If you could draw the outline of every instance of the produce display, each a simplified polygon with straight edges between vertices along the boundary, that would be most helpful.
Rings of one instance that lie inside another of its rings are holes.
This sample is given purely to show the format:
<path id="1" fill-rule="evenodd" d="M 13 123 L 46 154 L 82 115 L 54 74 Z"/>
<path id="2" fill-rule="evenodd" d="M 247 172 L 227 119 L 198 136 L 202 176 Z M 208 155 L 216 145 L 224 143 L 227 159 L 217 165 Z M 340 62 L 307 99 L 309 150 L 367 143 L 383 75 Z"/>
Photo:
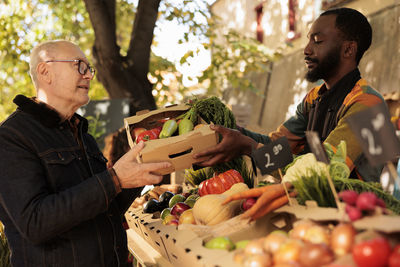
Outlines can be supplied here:
<path id="1" fill-rule="evenodd" d="M 169 191 L 173 193 L 178 193 L 182 192 L 182 185 L 174 184 L 176 185 L 167 184 L 163 184 L 165 185 L 156 186 L 152 189 L 146 192 L 141 196 L 135 199 L 131 206 L 134 208 L 143 207 L 144 204 L 151 199 L 159 199 L 162 194 L 167 191 Z"/>
<path id="2" fill-rule="evenodd" d="M 241 212 L 241 201 L 233 201 L 223 206 L 224 201 L 232 195 L 241 192 L 248 190 L 247 184 L 241 183 L 235 183 L 230 189 L 226 191 L 221 194 L 210 194 L 200 197 L 196 202 L 193 208 L 193 214 L 195 218 L 197 224 L 206 225 L 215 225 L 225 221 L 237 215 Z"/>
<path id="3" fill-rule="evenodd" d="M 400 245 L 391 245 L 392 240 L 375 232 L 370 232 L 366 234 L 358 234 L 351 223 L 340 223 L 336 225 L 326 225 L 320 224 L 307 220 L 302 220 L 294 223 L 293 228 L 289 233 L 279 230 L 273 231 L 266 236 L 260 238 L 249 240 L 243 240 L 235 243 L 228 236 L 222 236 L 216 237 L 204 243 L 205 248 L 233 251 L 233 258 L 239 265 L 246 266 L 295 266 L 304 267 L 327 266 L 333 267 L 336 266 L 390 267 L 399 266 L 399 251 Z"/>
<path id="4" fill-rule="evenodd" d="M 236 120 L 231 110 L 225 106 L 218 97 L 213 96 L 205 99 L 196 99 L 189 102 L 191 108 L 188 112 L 192 114 L 196 114 L 202 118 L 208 124 L 212 123 L 236 130 Z M 204 180 L 212 177 L 214 173 L 222 173 L 228 170 L 233 169 L 240 173 L 244 181 L 249 187 L 253 187 L 253 173 L 248 167 L 243 157 L 238 157 L 226 163 L 221 163 L 211 167 L 211 171 L 208 171 L 206 177 L 204 171 L 198 170 L 197 171 L 191 170 L 187 170 L 187 174 L 185 178 L 190 182 L 197 185 Z"/>
<path id="5" fill-rule="evenodd" d="M 161 250 L 174 266 L 264 266 L 297 266 L 301 267 L 316 266 L 392 267 L 400 265 L 400 201 L 384 190 L 379 183 L 367 182 L 351 178 L 349 169 L 346 164 L 346 144 L 343 140 L 337 147 L 324 143 L 330 163 L 326 164 L 318 161 L 312 153 L 297 156 L 283 171 L 283 177 L 274 177 L 282 183 L 262 182 L 254 186 L 253 175 L 242 156 L 227 163 L 196 170 L 185 169 L 186 190 L 180 191 L 165 190 L 155 194 L 156 189 L 147 193 L 147 198 L 142 201 L 143 208 L 141 212 L 147 215 L 135 219 L 140 226 L 138 232 L 148 241 L 155 237 L 154 249 L 160 250 L 160 243 L 165 245 Z M 178 135 L 182 135 L 211 123 L 219 124 L 231 128 L 237 127 L 232 112 L 216 97 L 192 100 L 188 110 L 174 117 L 162 119 L 157 127 L 146 129 L 139 127 L 131 130 L 131 135 L 136 137 L 136 142 L 167 138 Z M 337 214 L 329 220 L 323 218 L 311 220 L 307 208 L 310 201 L 319 209 L 328 210 Z M 384 218 L 397 218 L 399 223 L 398 228 L 391 219 L 391 230 L 387 232 L 377 230 L 379 222 L 386 222 Z M 295 209 L 305 208 L 306 212 L 300 216 L 295 213 L 289 215 L 282 210 L 290 206 Z M 341 202 L 336 202 L 329 180 L 330 178 Z M 246 234 L 263 226 L 263 234 L 251 233 L 252 239 Z M 361 226 L 360 222 L 370 222 L 369 227 Z M 285 227 L 279 227 L 283 219 Z M 291 206 L 292 199 L 296 204 Z M 187 233 L 187 237 L 180 233 Z"/>
<path id="6" fill-rule="evenodd" d="M 313 200 L 317 202 L 319 207 L 336 207 L 335 200 L 331 189 L 328 183 L 327 173 L 329 173 L 337 192 L 352 190 L 359 194 L 365 192 L 373 192 L 379 200 L 379 202 L 384 202 L 387 209 L 397 214 L 400 214 L 400 201 L 390 194 L 384 191 L 379 183 L 369 182 L 365 182 L 358 179 L 352 179 L 348 176 L 350 173 L 347 166 L 344 164 L 346 157 L 346 144 L 342 140 L 335 154 L 331 148 L 330 144 L 324 143 L 327 150 L 330 161 L 329 165 L 317 161 L 315 157 L 312 153 L 305 154 L 296 158 L 293 163 L 288 165 L 285 169 L 284 181 L 290 182 L 296 190 L 297 194 L 297 199 L 300 204 L 304 204 L 306 200 Z"/>

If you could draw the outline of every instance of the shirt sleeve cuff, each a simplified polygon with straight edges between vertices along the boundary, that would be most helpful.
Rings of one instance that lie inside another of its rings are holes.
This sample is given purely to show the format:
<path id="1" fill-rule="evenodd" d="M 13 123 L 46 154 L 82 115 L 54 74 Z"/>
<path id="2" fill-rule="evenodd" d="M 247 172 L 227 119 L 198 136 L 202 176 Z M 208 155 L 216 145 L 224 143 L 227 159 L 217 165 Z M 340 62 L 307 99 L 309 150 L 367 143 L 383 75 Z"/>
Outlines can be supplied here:
<path id="1" fill-rule="evenodd" d="M 117 194 L 121 192 L 122 191 L 118 176 L 117 175 L 114 169 L 114 167 L 113 169 L 112 167 L 108 169 L 108 171 L 111 176 L 113 180 L 116 191 Z"/>

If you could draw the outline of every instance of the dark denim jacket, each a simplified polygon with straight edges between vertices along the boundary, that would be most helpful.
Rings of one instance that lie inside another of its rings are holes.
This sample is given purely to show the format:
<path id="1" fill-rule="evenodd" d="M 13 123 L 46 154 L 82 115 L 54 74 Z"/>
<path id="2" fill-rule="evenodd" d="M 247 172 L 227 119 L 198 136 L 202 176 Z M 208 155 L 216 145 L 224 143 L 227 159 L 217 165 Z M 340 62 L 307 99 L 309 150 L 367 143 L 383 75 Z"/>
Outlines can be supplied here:
<path id="1" fill-rule="evenodd" d="M 74 116 L 80 120 L 78 127 L 83 144 L 84 152 L 73 135 L 68 122 L 63 122 L 55 111 L 19 94 L 13 101 L 20 107 L 0 126 L 0 219 L 5 226 L 5 230 L 12 252 L 12 266 L 105 266 L 124 266 L 127 258 L 127 245 L 126 234 L 122 226 L 123 215 L 133 200 L 140 192 L 141 188 L 126 190 L 117 195 L 112 179 L 106 168 L 106 160 L 99 149 L 93 137 L 87 133 L 87 120 L 76 114 Z"/>

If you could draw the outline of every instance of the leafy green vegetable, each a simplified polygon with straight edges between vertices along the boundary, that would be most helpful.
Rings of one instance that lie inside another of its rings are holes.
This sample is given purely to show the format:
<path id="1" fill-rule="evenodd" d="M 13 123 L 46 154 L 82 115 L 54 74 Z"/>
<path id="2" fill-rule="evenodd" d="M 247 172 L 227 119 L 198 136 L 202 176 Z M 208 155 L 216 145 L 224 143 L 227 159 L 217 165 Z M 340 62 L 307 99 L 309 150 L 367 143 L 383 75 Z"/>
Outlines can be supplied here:
<path id="1" fill-rule="evenodd" d="M 232 111 L 225 106 L 218 97 L 213 96 L 208 98 L 200 99 L 195 99 L 190 101 L 191 109 L 184 114 L 184 118 L 188 113 L 198 114 L 202 119 L 208 123 L 212 123 L 216 124 L 221 125 L 228 128 L 235 129 L 236 127 L 236 121 Z M 226 163 L 221 163 L 211 167 L 213 171 L 218 173 L 222 173 L 228 170 L 233 169 L 237 170 L 242 176 L 245 182 L 249 187 L 249 188 L 253 187 L 253 172 L 248 168 L 244 158 L 240 156 Z M 190 171 L 191 178 L 189 178 L 197 181 L 204 177 L 203 173 L 198 173 Z M 200 177 L 195 178 L 198 174 Z"/>
<path id="2" fill-rule="evenodd" d="M 209 167 L 205 167 L 207 168 L 202 168 L 198 170 L 193 170 L 192 168 L 188 169 L 185 170 L 185 172 L 184 179 L 188 182 L 193 186 L 197 186 L 198 185 L 203 181 L 207 179 L 212 178 L 214 173 L 213 169 Z"/>
<path id="3" fill-rule="evenodd" d="M 312 174 L 308 176 L 301 176 L 292 183 L 298 193 L 297 198 L 299 204 L 304 204 L 306 200 L 314 200 L 322 207 L 336 207 L 335 198 L 334 200 L 333 194 L 329 186 L 327 176 L 318 174 L 316 171 L 311 169 L 310 171 Z M 399 215 L 400 213 L 400 201 L 395 198 L 390 194 L 384 191 L 379 183 L 370 182 L 366 182 L 356 179 L 336 177 L 331 177 L 336 190 L 339 192 L 346 190 L 353 190 L 359 193 L 368 191 L 369 192 L 373 192 L 384 201 L 388 209 Z"/>

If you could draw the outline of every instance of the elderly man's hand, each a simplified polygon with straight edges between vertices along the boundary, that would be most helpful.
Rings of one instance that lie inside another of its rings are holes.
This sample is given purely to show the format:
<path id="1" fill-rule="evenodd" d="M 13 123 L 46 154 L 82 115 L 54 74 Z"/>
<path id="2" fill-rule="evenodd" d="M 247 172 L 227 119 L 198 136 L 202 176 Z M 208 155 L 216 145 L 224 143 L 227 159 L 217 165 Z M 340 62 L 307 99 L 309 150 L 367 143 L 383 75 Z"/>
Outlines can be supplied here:
<path id="1" fill-rule="evenodd" d="M 214 147 L 205 150 L 201 152 L 194 155 L 194 158 L 197 159 L 202 157 L 209 158 L 201 162 L 196 163 L 197 165 L 204 166 L 211 166 L 220 163 L 227 162 L 241 155 L 250 155 L 253 148 L 257 147 L 258 143 L 249 137 L 245 136 L 237 130 L 230 129 L 222 126 L 216 125 L 210 125 L 210 128 L 214 130 L 219 133 L 222 137 L 222 141 Z"/>
<path id="2" fill-rule="evenodd" d="M 170 167 L 171 163 L 167 162 L 153 163 L 138 163 L 136 159 L 137 155 L 144 148 L 144 144 L 145 143 L 141 142 L 129 151 L 115 163 L 113 167 L 118 177 L 122 189 L 123 188 L 132 188 L 155 184 L 161 182 L 163 176 L 154 174 L 153 172 L 162 169 Z"/>

